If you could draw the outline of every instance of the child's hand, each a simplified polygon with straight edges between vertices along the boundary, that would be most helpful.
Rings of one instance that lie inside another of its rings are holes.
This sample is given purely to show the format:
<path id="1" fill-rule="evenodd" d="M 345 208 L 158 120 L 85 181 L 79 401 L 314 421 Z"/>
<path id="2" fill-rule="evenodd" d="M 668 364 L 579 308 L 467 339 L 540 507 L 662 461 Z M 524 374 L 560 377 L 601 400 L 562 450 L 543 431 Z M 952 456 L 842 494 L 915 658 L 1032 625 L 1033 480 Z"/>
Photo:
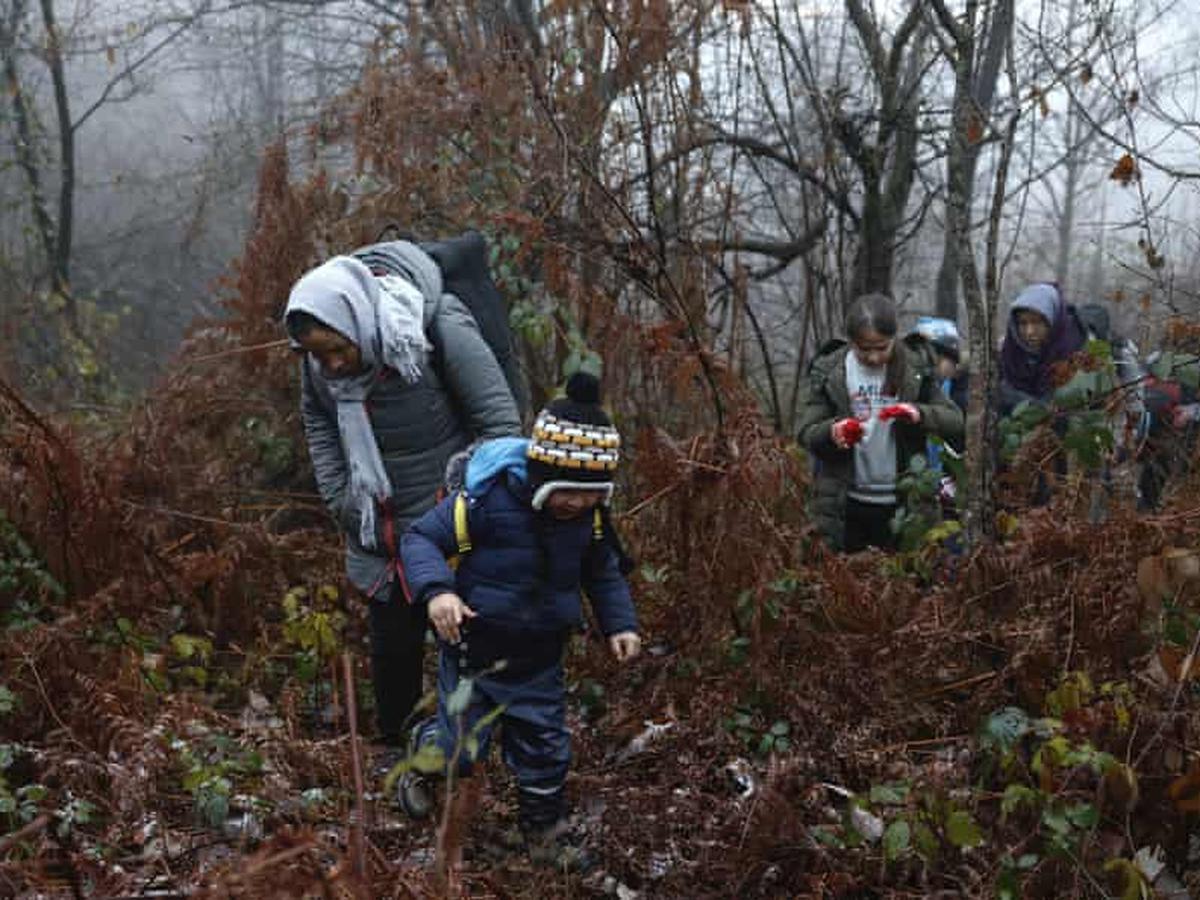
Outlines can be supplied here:
<path id="1" fill-rule="evenodd" d="M 465 620 L 476 617 L 477 613 L 473 610 L 455 593 L 446 592 L 434 596 L 428 603 L 428 616 L 436 631 L 443 640 L 453 644 L 459 643 L 461 639 L 460 626 Z"/>
<path id="2" fill-rule="evenodd" d="M 636 632 L 628 631 L 614 634 L 608 637 L 610 649 L 619 662 L 625 662 L 634 658 L 639 654 L 641 645 L 641 638 Z"/>
<path id="3" fill-rule="evenodd" d="M 898 403 L 887 406 L 879 412 L 879 420 L 884 421 L 892 419 L 902 419 L 914 424 L 918 424 L 921 419 L 920 411 L 916 406 L 910 403 Z"/>
<path id="4" fill-rule="evenodd" d="M 847 417 L 834 422 L 831 428 L 831 436 L 835 445 L 842 449 L 848 449 L 858 443 L 864 436 L 863 427 L 857 419 Z"/>

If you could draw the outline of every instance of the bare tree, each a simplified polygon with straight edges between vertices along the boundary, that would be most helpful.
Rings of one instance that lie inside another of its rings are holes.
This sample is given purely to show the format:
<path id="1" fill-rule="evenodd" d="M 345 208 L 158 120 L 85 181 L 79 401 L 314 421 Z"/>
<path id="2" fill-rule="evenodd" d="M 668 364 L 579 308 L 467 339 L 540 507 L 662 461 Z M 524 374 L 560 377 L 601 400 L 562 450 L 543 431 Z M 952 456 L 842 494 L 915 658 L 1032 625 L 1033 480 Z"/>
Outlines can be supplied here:
<path id="1" fill-rule="evenodd" d="M 965 195 L 958 199 L 972 209 L 980 151 L 984 145 L 986 124 L 990 118 L 997 83 L 1005 55 L 1011 44 L 1014 21 L 1014 0 L 997 0 L 985 4 L 979 12 L 981 34 L 972 37 L 969 48 L 955 44 L 951 50 L 952 57 L 966 50 L 980 54 L 980 58 L 971 62 L 971 80 L 968 89 L 968 98 L 971 109 L 964 124 L 967 140 L 963 141 L 951 135 L 948 142 L 947 163 L 947 183 L 957 183 Z M 969 227 L 969 222 L 956 222 L 952 228 L 949 213 L 943 235 L 942 258 L 937 275 L 935 302 L 937 315 L 953 320 L 958 318 L 958 287 L 961 265 L 959 255 L 962 245 L 956 227 Z"/>
<path id="2" fill-rule="evenodd" d="M 78 308 L 70 285 L 74 237 L 79 133 L 103 105 L 130 99 L 139 89 L 138 74 L 180 37 L 204 13 L 204 6 L 181 14 L 154 15 L 126 30 L 118 40 L 97 22 L 73 20 L 68 28 L 58 20 L 55 0 L 39 0 L 36 11 L 30 9 L 27 0 L 8 0 L 0 14 L 0 59 L 13 112 L 13 145 L 16 161 L 26 180 L 29 206 L 43 257 L 42 277 L 65 310 L 69 326 L 79 335 Z M 112 71 L 80 103 L 68 84 L 70 66 L 105 57 Z M 49 97 L 43 99 L 36 87 L 40 69 L 49 82 Z M 46 125 L 43 104 L 48 107 L 52 125 Z M 102 42 L 97 34 L 108 36 Z"/>

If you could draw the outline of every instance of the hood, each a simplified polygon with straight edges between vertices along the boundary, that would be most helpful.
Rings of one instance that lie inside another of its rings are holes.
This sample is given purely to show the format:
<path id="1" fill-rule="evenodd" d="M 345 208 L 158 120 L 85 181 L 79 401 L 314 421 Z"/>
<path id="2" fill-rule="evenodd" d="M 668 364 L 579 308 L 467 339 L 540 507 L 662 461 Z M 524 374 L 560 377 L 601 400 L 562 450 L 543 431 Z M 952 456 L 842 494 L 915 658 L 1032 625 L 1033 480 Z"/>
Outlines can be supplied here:
<path id="1" fill-rule="evenodd" d="M 1035 352 L 1020 340 L 1019 331 L 1016 326 L 1016 314 L 1020 311 L 1032 311 L 1041 315 L 1050 325 L 1050 336 L 1047 341 L 1048 345 L 1061 327 L 1063 316 L 1063 302 L 1060 291 L 1056 285 L 1047 282 L 1034 284 L 1023 289 L 1011 303 L 1008 330 L 1009 336 L 1028 352 Z"/>
<path id="2" fill-rule="evenodd" d="M 479 445 L 471 455 L 466 472 L 465 485 L 468 495 L 477 496 L 483 492 L 487 486 L 503 473 L 509 472 L 521 483 L 527 483 L 527 454 L 529 439 L 521 437 L 505 437 L 487 441 Z"/>
<path id="3" fill-rule="evenodd" d="M 1011 304 L 1008 325 L 1001 349 L 1001 379 L 1018 390 L 1036 397 L 1045 397 L 1053 388 L 1050 372 L 1051 365 L 1065 359 L 1085 345 L 1086 337 L 1073 307 L 1067 307 L 1057 285 L 1050 283 L 1038 283 L 1025 288 Z M 1022 310 L 1032 310 L 1044 316 L 1050 323 L 1050 331 L 1046 340 L 1036 352 L 1021 340 L 1016 323 L 1016 313 Z"/>
<path id="4" fill-rule="evenodd" d="M 375 278 L 362 262 L 352 257 L 336 256 L 308 272 L 297 281 L 290 294 L 285 312 L 285 321 L 293 349 L 301 349 L 292 330 L 290 314 L 303 311 L 350 340 L 360 349 L 365 365 L 373 365 L 378 357 L 376 315 L 379 287 Z"/>
<path id="5" fill-rule="evenodd" d="M 429 325 L 437 309 L 436 300 L 442 296 L 443 282 L 441 271 L 434 259 L 417 245 L 407 241 L 398 240 L 378 243 L 362 247 L 353 252 L 353 256 L 364 263 L 372 271 L 379 271 L 400 276 L 415 285 L 427 300 L 425 307 L 425 326 Z"/>

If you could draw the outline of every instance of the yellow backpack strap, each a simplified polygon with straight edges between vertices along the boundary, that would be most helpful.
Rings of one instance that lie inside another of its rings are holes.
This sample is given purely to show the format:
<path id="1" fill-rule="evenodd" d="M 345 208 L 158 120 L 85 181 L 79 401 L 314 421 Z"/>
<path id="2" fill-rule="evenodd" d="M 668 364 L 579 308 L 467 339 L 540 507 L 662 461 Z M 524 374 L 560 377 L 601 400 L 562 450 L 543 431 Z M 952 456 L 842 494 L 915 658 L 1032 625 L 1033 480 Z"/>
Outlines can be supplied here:
<path id="1" fill-rule="evenodd" d="M 471 551 L 472 547 L 468 526 L 468 502 L 466 494 L 461 491 L 456 494 L 453 513 L 457 551 L 460 556 Z"/>
<path id="2" fill-rule="evenodd" d="M 602 514 L 599 505 L 594 509 L 593 522 L 593 539 L 596 541 L 603 541 L 605 536 Z"/>

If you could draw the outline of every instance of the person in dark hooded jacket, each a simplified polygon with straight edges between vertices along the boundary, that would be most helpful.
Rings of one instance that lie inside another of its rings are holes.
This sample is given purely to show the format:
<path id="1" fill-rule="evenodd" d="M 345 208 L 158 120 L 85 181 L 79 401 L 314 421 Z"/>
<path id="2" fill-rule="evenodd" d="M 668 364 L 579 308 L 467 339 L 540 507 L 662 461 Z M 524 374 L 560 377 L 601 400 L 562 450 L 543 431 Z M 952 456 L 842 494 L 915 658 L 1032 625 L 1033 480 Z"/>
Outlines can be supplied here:
<path id="1" fill-rule="evenodd" d="M 1086 342 L 1086 332 L 1073 307 L 1065 303 L 1058 285 L 1048 282 L 1034 283 L 1023 289 L 1011 303 L 1007 328 L 1001 348 L 999 414 L 1008 415 L 1022 401 L 1047 404 L 1055 389 L 1052 378 L 1052 366 L 1083 348 Z"/>
<path id="2" fill-rule="evenodd" d="M 434 260 L 412 242 L 393 241 L 364 247 L 351 256 L 336 256 L 308 272 L 292 287 L 284 320 L 294 350 L 301 352 L 301 414 L 318 489 L 345 538 L 347 575 L 354 587 L 369 599 L 372 680 L 380 739 L 398 752 L 403 745 L 407 720 L 422 693 L 422 657 L 426 629 L 425 608 L 403 596 L 398 540 L 408 524 L 435 504 L 448 460 L 475 440 L 518 434 L 522 428 L 517 407 L 500 367 L 467 307 L 455 296 L 443 293 L 441 272 Z M 439 364 L 435 364 L 430 334 L 437 336 Z"/>
<path id="3" fill-rule="evenodd" d="M 1039 282 L 1026 287 L 1011 301 L 1007 330 L 1001 347 L 998 414 L 1003 417 L 1011 414 L 1024 401 L 1049 408 L 1056 388 L 1053 371 L 1055 364 L 1065 361 L 1086 346 L 1087 333 L 1074 307 L 1066 303 L 1058 285 L 1051 282 Z M 1046 504 L 1051 497 L 1052 481 L 1039 471 L 1033 485 L 1029 500 L 1036 505 Z M 1059 479 L 1067 474 L 1067 462 L 1065 454 L 1057 454 L 1053 467 Z M 1054 430 L 1061 436 L 1066 432 L 1066 417 L 1058 416 L 1054 422 Z"/>
<path id="4" fill-rule="evenodd" d="M 458 774 L 467 776 L 486 755 L 494 724 L 500 724 L 504 759 L 516 780 L 519 826 L 536 861 L 558 864 L 559 840 L 566 813 L 565 784 L 570 758 L 562 655 L 569 635 L 583 626 L 582 593 L 586 592 L 611 652 L 620 663 L 635 657 L 640 649 L 636 615 L 622 565 L 625 556 L 606 516 L 619 454 L 620 437 L 599 405 L 599 383 L 587 373 L 575 373 L 567 384 L 567 396 L 554 400 L 539 414 L 530 439 L 506 438 L 481 444 L 467 463 L 464 493 L 448 497 L 412 525 L 400 545 L 413 601 L 426 605 L 439 638 L 438 715 L 414 728 L 411 750 L 437 746 L 444 760 L 458 759 Z M 429 784 L 416 772 L 408 772 L 399 780 L 400 805 L 414 817 L 429 814 Z M 463 679 L 472 679 L 469 700 L 455 708 L 454 698 Z"/>

